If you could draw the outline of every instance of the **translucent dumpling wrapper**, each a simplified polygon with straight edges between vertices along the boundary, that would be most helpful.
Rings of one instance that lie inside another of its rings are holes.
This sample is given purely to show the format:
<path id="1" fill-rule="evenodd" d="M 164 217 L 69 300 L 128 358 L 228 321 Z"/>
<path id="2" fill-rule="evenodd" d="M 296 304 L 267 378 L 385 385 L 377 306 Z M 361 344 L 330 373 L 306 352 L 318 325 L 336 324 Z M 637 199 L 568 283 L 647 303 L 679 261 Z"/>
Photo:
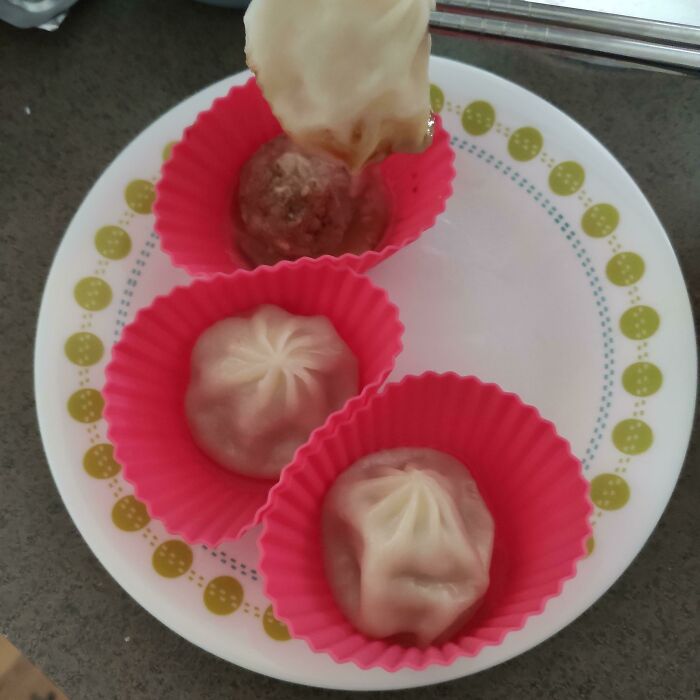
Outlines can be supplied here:
<path id="1" fill-rule="evenodd" d="M 445 641 L 458 632 L 475 611 L 488 587 L 494 531 L 493 521 L 473 479 L 464 465 L 449 455 L 428 448 L 399 448 L 368 455 L 340 475 L 327 495 L 323 507 L 323 532 L 326 571 L 335 599 L 346 616 L 360 631 L 372 638 L 395 638 L 402 643 L 423 647 Z"/>
<path id="2" fill-rule="evenodd" d="M 435 0 L 253 0 L 245 16 L 247 60 L 275 114 L 288 134 L 301 145 L 326 152 L 342 160 L 353 169 L 396 152 L 421 152 L 431 142 L 428 66 L 431 44 L 428 28 L 430 10 L 435 8 Z"/>
<path id="3" fill-rule="evenodd" d="M 247 475 L 270 478 L 276 477 L 314 430 L 358 391 L 358 365 L 354 355 L 327 318 L 298 316 L 272 305 L 262 305 L 249 315 L 225 319 L 208 328 L 198 339 L 192 352 L 190 381 L 186 395 L 186 413 L 194 439 L 202 450 L 221 465 Z"/>

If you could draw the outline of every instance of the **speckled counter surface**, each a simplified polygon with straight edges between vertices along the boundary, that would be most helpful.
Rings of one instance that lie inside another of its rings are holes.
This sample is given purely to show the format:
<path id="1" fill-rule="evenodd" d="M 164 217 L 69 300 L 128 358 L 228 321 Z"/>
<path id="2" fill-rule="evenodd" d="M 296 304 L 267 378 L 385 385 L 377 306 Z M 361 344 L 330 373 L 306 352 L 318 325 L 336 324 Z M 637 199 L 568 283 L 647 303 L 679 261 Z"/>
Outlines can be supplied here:
<path id="1" fill-rule="evenodd" d="M 54 252 L 73 213 L 96 178 L 129 141 L 160 114 L 200 88 L 243 68 L 243 32 L 240 12 L 211 8 L 186 0 L 82 0 L 58 32 L 21 31 L 0 24 L 0 436 L 0 629 L 74 699 L 141 698 L 343 698 L 352 695 L 289 686 L 235 667 L 206 654 L 170 632 L 128 597 L 99 565 L 75 529 L 57 493 L 44 458 L 36 424 L 32 382 L 32 347 L 41 292 Z M 589 698 L 680 699 L 699 697 L 697 612 L 700 452 L 695 439 L 674 496 L 655 534 L 629 570 L 593 608 L 555 637 L 534 650 L 493 670 L 445 685 L 381 697 L 461 699 Z M 437 38 L 434 52 L 484 67 L 538 93 L 568 113 L 606 144 L 641 186 L 663 222 L 676 249 L 697 311 L 700 281 L 700 78 L 590 66 L 522 48 Z"/>

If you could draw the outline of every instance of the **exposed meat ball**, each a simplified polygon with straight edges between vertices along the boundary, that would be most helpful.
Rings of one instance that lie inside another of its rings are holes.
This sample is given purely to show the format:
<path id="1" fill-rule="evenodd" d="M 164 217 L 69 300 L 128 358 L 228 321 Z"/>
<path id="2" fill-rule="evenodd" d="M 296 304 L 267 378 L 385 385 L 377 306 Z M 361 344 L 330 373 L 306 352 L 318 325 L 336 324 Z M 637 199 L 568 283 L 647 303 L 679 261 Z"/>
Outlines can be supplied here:
<path id="1" fill-rule="evenodd" d="M 238 236 L 240 248 L 254 264 L 272 264 L 282 260 L 291 260 L 306 256 L 313 257 L 337 253 L 352 223 L 356 205 L 353 193 L 353 178 L 345 166 L 320 156 L 303 152 L 287 136 L 280 136 L 261 147 L 241 170 L 238 204 L 242 228 Z"/>

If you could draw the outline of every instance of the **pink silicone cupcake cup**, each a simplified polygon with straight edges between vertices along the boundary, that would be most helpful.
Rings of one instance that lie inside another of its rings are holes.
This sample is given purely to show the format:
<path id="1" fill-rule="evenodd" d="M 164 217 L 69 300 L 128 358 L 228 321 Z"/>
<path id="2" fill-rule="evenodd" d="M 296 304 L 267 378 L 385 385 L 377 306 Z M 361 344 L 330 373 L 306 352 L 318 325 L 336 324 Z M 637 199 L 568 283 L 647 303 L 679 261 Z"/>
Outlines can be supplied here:
<path id="1" fill-rule="evenodd" d="M 282 129 L 253 78 L 243 86 L 234 88 L 224 97 L 216 99 L 210 109 L 199 114 L 194 124 L 188 128 L 163 167 L 162 176 L 156 188 L 155 225 L 163 249 L 170 257 L 175 266 L 183 268 L 192 275 L 202 276 L 248 269 L 252 266 L 235 246 L 235 227 L 232 215 L 232 205 L 238 189 L 240 170 L 247 160 L 265 143 L 281 133 Z M 452 192 L 454 153 L 449 144 L 449 137 L 437 116 L 433 145 L 423 153 L 417 155 L 397 154 L 384 161 L 380 167 L 391 198 L 392 215 L 380 248 L 359 255 L 325 256 L 335 264 L 361 271 L 367 270 L 418 238 L 422 233 L 433 226 Z"/>
<path id="2" fill-rule="evenodd" d="M 402 326 L 396 309 L 383 290 L 351 270 L 335 268 L 318 261 L 303 261 L 199 280 L 158 298 L 124 329 L 121 340 L 115 345 L 106 373 L 104 414 L 109 426 L 108 436 L 114 445 L 116 458 L 122 465 L 125 478 L 134 485 L 136 496 L 145 503 L 151 516 L 160 519 L 171 533 L 180 535 L 189 542 L 215 546 L 225 539 L 237 538 L 257 522 L 275 481 L 242 476 L 222 467 L 205 455 L 193 442 L 184 411 L 184 397 L 189 380 L 191 351 L 199 335 L 215 322 L 269 302 L 298 315 L 325 315 L 359 360 L 360 392 L 350 403 L 361 404 L 386 380 L 401 349 Z"/>
<path id="3" fill-rule="evenodd" d="M 485 384 L 473 377 L 429 373 L 388 386 L 363 405 L 349 405 L 334 417 L 333 430 L 317 433 L 300 451 L 271 494 L 260 542 L 260 566 L 276 615 L 286 622 L 293 636 L 304 639 L 314 651 L 327 653 L 337 662 L 352 662 L 361 668 L 379 667 L 391 672 L 402 668 L 423 669 L 433 664 L 448 665 L 459 657 L 477 655 L 485 646 L 500 644 L 507 633 L 522 628 L 528 617 L 541 613 L 547 600 L 559 594 L 565 581 L 575 575 L 577 562 L 585 555 L 585 543 L 590 535 L 588 485 L 567 442 L 558 436 L 553 425 L 540 417 L 537 410 L 493 384 Z M 449 642 L 422 650 L 365 637 L 351 625 L 337 606 L 325 576 L 320 522 L 324 497 L 338 475 L 364 455 L 401 446 L 429 447 L 452 454 L 469 468 L 495 520 L 495 537 L 490 586 L 480 608 L 462 631 Z"/>

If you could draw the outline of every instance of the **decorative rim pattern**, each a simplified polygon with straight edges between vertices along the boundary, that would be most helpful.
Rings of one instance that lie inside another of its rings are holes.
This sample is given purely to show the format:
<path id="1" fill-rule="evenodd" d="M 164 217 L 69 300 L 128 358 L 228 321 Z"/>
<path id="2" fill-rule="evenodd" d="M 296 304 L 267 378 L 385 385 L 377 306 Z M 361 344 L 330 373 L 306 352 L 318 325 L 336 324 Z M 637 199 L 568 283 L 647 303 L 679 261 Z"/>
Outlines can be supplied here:
<path id="1" fill-rule="evenodd" d="M 116 500 L 111 512 L 112 523 L 121 531 L 134 533 L 141 532 L 143 541 L 152 550 L 151 561 L 154 570 L 166 579 L 184 576 L 200 590 L 202 603 L 215 615 L 229 615 L 241 608 L 242 612 L 260 618 L 264 631 L 275 641 L 288 641 L 290 636 L 286 626 L 274 617 L 271 605 L 261 612 L 261 607 L 247 602 L 243 585 L 231 572 L 255 582 L 259 581 L 258 570 L 229 555 L 221 548 L 211 549 L 202 544 L 195 548 L 219 560 L 223 573 L 207 581 L 195 570 L 193 547 L 177 538 L 163 540 L 151 526 L 151 519 L 144 504 L 128 492 L 132 487 L 121 477 L 121 467 L 114 459 L 112 445 L 105 439 L 101 423 L 104 401 L 100 392 L 91 386 L 90 367 L 100 361 L 104 354 L 105 342 L 92 332 L 94 315 L 115 301 L 111 288 L 103 279 L 112 262 L 126 260 L 133 245 L 127 228 L 137 215 L 149 215 L 155 197 L 153 185 L 156 178 L 129 181 L 123 193 L 127 207 L 116 225 L 106 225 L 96 232 L 94 242 L 98 257 L 92 276 L 83 278 L 76 283 L 73 296 L 75 301 L 84 311 L 79 331 L 69 337 L 64 347 L 67 359 L 78 368 L 78 390 L 70 396 L 67 407 L 71 418 L 85 425 L 89 446 L 82 461 L 85 473 L 92 478 L 104 480 Z M 156 234 L 151 231 L 135 261 L 120 296 L 112 342 L 118 339 L 127 322 L 133 296 L 158 240 Z M 163 148 L 163 157 L 167 158 L 172 150 L 172 141 Z"/>
<path id="2" fill-rule="evenodd" d="M 544 195 L 511 165 L 480 149 L 475 141 L 453 137 L 452 144 L 484 160 L 522 187 L 544 208 L 570 240 L 593 288 L 603 329 L 604 361 L 604 383 L 596 426 L 581 462 L 588 471 L 601 442 L 607 434 L 620 455 L 612 472 L 601 472 L 591 477 L 591 497 L 596 508 L 593 525 L 601 519 L 606 511 L 618 510 L 626 505 L 632 492 L 624 476 L 634 457 L 643 454 L 653 445 L 654 431 L 644 420 L 648 400 L 663 387 L 663 371 L 650 359 L 649 340 L 658 330 L 661 322 L 660 315 L 653 307 L 643 304 L 640 283 L 648 267 L 641 255 L 624 248 L 616 232 L 622 216 L 615 205 L 607 202 L 595 203 L 584 187 L 586 176 L 584 166 L 573 160 L 560 162 L 545 150 L 545 137 L 535 126 L 527 125 L 514 128 L 498 121 L 496 109 L 487 101 L 476 100 L 463 107 L 446 99 L 439 85 L 431 84 L 431 100 L 433 110 L 439 113 L 443 110 L 459 115 L 465 132 L 472 137 L 482 136 L 493 130 L 507 140 L 508 153 L 521 169 L 537 158 L 550 169 L 548 183 L 551 197 L 569 197 L 575 194 L 582 207 L 580 229 L 593 245 L 606 241 L 611 255 L 605 271 L 607 279 L 619 293 L 626 292 L 628 307 L 618 321 L 620 331 L 627 340 L 636 343 L 637 361 L 623 369 L 621 381 L 626 392 L 635 399 L 630 417 L 617 422 L 609 434 L 606 429 L 615 377 L 614 344 L 607 300 L 590 258 L 570 225 Z M 595 539 L 593 535 L 588 546 L 590 556 L 595 549 Z"/>
<path id="3" fill-rule="evenodd" d="M 612 399 L 614 380 L 614 338 L 608 304 L 603 287 L 591 259 L 575 229 L 549 198 L 514 167 L 482 148 L 475 142 L 453 136 L 450 143 L 461 151 L 465 150 L 470 154 L 490 165 L 528 194 L 549 216 L 570 244 L 591 286 L 601 323 L 603 352 L 605 360 L 602 393 L 595 426 L 584 455 L 581 460 L 585 470 L 589 469 L 604 435 Z"/>

